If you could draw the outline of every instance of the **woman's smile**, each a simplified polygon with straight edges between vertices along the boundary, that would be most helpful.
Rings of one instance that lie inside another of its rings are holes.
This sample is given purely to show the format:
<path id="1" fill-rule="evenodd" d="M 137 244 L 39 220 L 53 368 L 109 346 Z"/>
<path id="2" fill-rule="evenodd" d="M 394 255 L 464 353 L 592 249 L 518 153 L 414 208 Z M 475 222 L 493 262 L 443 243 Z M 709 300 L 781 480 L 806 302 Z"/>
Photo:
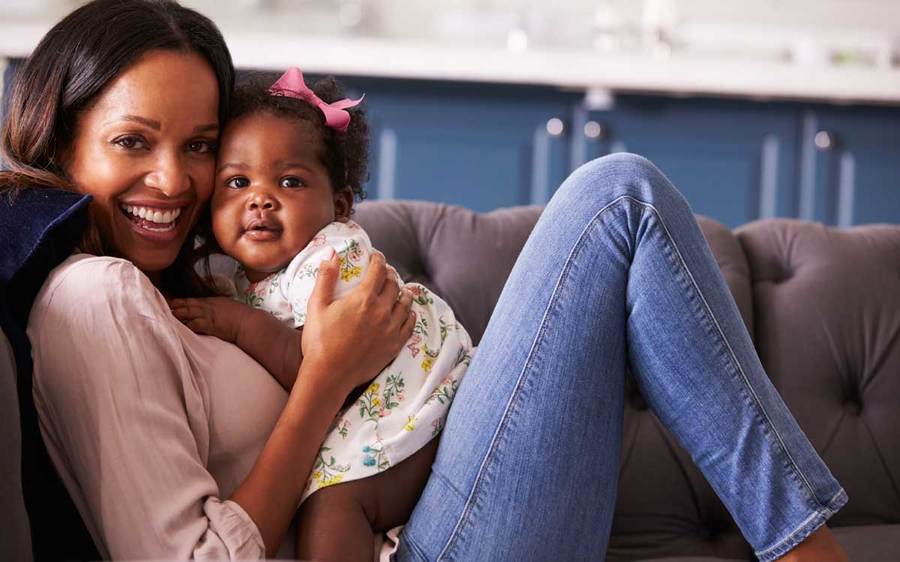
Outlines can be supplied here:
<path id="1" fill-rule="evenodd" d="M 136 233 L 152 241 L 168 242 L 178 237 L 177 228 L 179 218 L 187 207 L 186 205 L 175 207 L 168 205 L 147 205 L 122 203 L 119 208 Z"/>

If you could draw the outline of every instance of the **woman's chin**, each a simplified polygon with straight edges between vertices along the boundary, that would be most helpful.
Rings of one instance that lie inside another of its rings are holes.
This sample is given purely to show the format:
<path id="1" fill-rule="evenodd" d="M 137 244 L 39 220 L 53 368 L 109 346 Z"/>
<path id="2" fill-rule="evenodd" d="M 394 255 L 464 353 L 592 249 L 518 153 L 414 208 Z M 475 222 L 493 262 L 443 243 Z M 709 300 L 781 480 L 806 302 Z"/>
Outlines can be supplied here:
<path id="1" fill-rule="evenodd" d="M 117 255 L 130 261 L 143 272 L 152 277 L 170 267 L 175 261 L 184 243 L 185 235 L 181 235 L 164 243 L 148 241 L 131 237 L 126 237 L 126 243 L 117 248 Z"/>
<path id="2" fill-rule="evenodd" d="M 132 253 L 131 255 L 125 254 L 122 256 L 130 261 L 140 270 L 152 278 L 158 275 L 173 264 L 177 256 L 178 252 L 165 252 L 156 251 L 152 252 L 146 252 Z"/>

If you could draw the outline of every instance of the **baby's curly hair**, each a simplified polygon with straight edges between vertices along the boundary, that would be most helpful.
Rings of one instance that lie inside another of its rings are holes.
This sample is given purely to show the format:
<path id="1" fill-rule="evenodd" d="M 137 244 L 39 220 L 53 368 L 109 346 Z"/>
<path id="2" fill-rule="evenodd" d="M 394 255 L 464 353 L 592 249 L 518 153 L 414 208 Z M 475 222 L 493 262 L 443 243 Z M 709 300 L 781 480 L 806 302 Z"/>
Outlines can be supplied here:
<path id="1" fill-rule="evenodd" d="M 278 77 L 269 73 L 261 73 L 249 77 L 236 86 L 231 102 L 229 120 L 260 112 L 268 112 L 276 116 L 303 121 L 313 125 L 322 141 L 321 159 L 327 170 L 334 191 L 349 187 L 357 201 L 367 197 L 362 185 L 368 180 L 369 130 L 365 112 L 360 106 L 348 109 L 351 119 L 346 132 L 340 132 L 326 126 L 324 114 L 317 108 L 304 100 L 291 97 L 270 94 L 268 90 Z M 345 98 L 342 86 L 333 76 L 317 80 L 310 88 L 322 100 L 329 103 Z"/>

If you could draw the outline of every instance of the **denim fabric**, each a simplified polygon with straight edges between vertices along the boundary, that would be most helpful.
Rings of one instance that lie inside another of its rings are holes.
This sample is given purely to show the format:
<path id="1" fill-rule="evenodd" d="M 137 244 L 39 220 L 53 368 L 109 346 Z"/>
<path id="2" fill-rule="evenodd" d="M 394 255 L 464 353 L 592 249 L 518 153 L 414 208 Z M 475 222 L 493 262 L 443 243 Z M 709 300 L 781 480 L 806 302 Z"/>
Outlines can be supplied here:
<path id="1" fill-rule="evenodd" d="M 762 561 L 775 560 L 805 538 L 847 502 L 847 496 L 807 440 L 765 374 L 730 293 L 685 199 L 651 163 L 635 155 L 619 154 L 592 161 L 575 171 L 549 202 L 517 260 L 449 414 L 429 482 L 402 535 L 397 560 L 603 560 L 615 505 L 623 414 L 625 370 L 629 367 L 652 410 L 690 453 Z"/>

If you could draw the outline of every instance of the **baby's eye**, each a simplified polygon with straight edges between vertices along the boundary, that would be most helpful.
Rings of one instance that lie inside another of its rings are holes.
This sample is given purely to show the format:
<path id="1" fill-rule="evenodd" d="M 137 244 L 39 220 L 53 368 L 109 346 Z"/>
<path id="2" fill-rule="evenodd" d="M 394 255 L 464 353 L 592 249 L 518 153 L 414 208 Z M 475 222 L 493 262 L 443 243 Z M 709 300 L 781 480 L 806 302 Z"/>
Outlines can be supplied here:
<path id="1" fill-rule="evenodd" d="M 306 184 L 299 178 L 295 176 L 287 176 L 280 179 L 279 186 L 285 188 L 297 188 L 302 187 Z"/>
<path id="2" fill-rule="evenodd" d="M 146 148 L 147 144 L 141 137 L 133 135 L 124 135 L 113 140 L 112 143 L 124 149 L 130 150 Z"/>
<path id="3" fill-rule="evenodd" d="M 248 187 L 250 184 L 249 180 L 246 177 L 240 176 L 229 178 L 225 183 L 225 185 L 230 188 L 239 189 Z"/>
<path id="4" fill-rule="evenodd" d="M 196 139 L 198 140 L 191 141 L 188 145 L 188 149 L 190 152 L 201 153 L 209 153 L 215 151 L 215 143 L 212 141 L 204 139 Z"/>

